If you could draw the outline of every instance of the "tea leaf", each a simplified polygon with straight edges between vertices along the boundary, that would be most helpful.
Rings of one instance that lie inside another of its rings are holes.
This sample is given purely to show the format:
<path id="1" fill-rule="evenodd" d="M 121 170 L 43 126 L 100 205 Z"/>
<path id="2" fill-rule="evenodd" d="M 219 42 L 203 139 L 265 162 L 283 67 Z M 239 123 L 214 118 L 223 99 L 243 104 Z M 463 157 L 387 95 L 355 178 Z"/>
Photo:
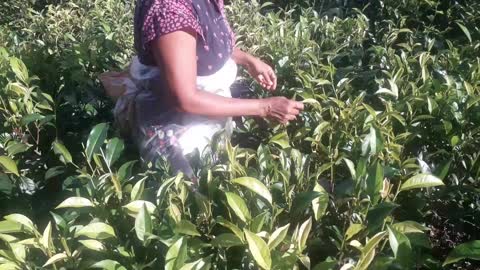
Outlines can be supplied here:
<path id="1" fill-rule="evenodd" d="M 88 138 L 85 151 L 86 155 L 87 161 L 90 161 L 93 155 L 97 153 L 100 149 L 100 148 L 103 144 L 107 136 L 108 127 L 108 123 L 100 123 L 95 126 L 91 131 Z"/>
<path id="2" fill-rule="evenodd" d="M 322 186 L 317 183 L 315 183 L 315 187 L 314 187 L 313 191 L 318 192 L 318 197 L 312 200 L 312 207 L 314 212 L 314 216 L 316 221 L 320 220 L 323 216 L 328 206 L 329 200 L 329 196 L 328 194 Z"/>
<path id="3" fill-rule="evenodd" d="M 433 187 L 443 185 L 445 184 L 438 178 L 433 175 L 429 174 L 418 174 L 410 178 L 405 182 L 401 185 L 400 191 L 404 191 L 419 188 Z"/>
<path id="4" fill-rule="evenodd" d="M 87 239 L 89 240 L 79 240 L 79 242 L 87 248 L 96 251 L 105 251 L 105 246 L 99 241 L 91 239 Z"/>
<path id="5" fill-rule="evenodd" d="M 131 200 L 133 201 L 141 199 L 144 191 L 145 179 L 142 179 L 136 183 L 132 189 L 131 194 Z"/>
<path id="6" fill-rule="evenodd" d="M 242 240 L 238 238 L 235 234 L 228 233 L 224 233 L 217 236 L 213 239 L 211 243 L 213 246 L 229 248 L 228 247 L 243 245 L 243 244 Z"/>
<path id="7" fill-rule="evenodd" d="M 94 207 L 94 204 L 89 200 L 85 198 L 79 197 L 70 197 L 65 200 L 56 207 L 56 209 L 65 208 L 75 208 L 90 207 Z"/>
<path id="8" fill-rule="evenodd" d="M 184 264 L 187 257 L 187 243 L 185 237 L 180 237 L 168 250 L 165 259 L 165 270 L 176 270 L 181 268 Z"/>
<path id="9" fill-rule="evenodd" d="M 61 158 L 63 158 L 62 162 L 67 163 L 73 163 L 73 161 L 72 157 L 70 153 L 67 149 L 62 143 L 57 140 L 53 142 L 52 147 L 54 151 L 54 153 L 61 156 Z"/>
<path id="10" fill-rule="evenodd" d="M 75 233 L 75 237 L 82 236 L 84 236 L 95 239 L 100 240 L 116 237 L 113 227 L 107 224 L 100 222 L 95 222 L 87 225 Z"/>
<path id="11" fill-rule="evenodd" d="M 0 165 L 9 172 L 15 174 L 16 176 L 20 176 L 19 173 L 16 163 L 9 157 L 5 156 L 0 156 Z"/>
<path id="12" fill-rule="evenodd" d="M 474 240 L 457 246 L 449 253 L 446 260 L 444 261 L 443 266 L 457 262 L 464 259 L 480 260 L 480 240 Z"/>
<path id="13" fill-rule="evenodd" d="M 108 166 L 111 166 L 117 161 L 121 154 L 124 149 L 124 142 L 118 138 L 114 138 L 108 142 L 106 148 L 106 162 Z"/>
<path id="14" fill-rule="evenodd" d="M 200 234 L 197 229 L 195 225 L 191 222 L 187 220 L 181 220 L 180 222 L 176 224 L 175 229 L 174 228 L 175 233 L 188 235 L 195 236 L 200 236 Z"/>
<path id="15" fill-rule="evenodd" d="M 274 249 L 277 246 L 284 240 L 288 232 L 288 230 L 290 226 L 290 224 L 288 224 L 275 230 L 270 237 L 268 241 L 268 246 L 270 250 Z"/>
<path id="16" fill-rule="evenodd" d="M 152 234 L 152 221 L 150 215 L 151 214 L 147 211 L 146 204 L 143 204 L 135 220 L 135 230 L 137 237 L 139 240 L 144 242 L 147 240 L 148 236 Z"/>
<path id="17" fill-rule="evenodd" d="M 261 196 L 271 204 L 272 204 L 272 197 L 269 191 L 265 185 L 261 182 L 254 178 L 250 177 L 243 177 L 232 180 L 232 183 L 241 185 L 247 188 Z"/>
<path id="18" fill-rule="evenodd" d="M 103 260 L 90 265 L 90 268 L 108 270 L 127 270 L 126 268 L 116 261 L 111 260 L 107 259 L 108 260 Z"/>
<path id="19" fill-rule="evenodd" d="M 64 253 L 60 253 L 55 255 L 54 255 L 49 259 L 47 261 L 42 267 L 45 267 L 61 261 L 63 261 L 69 257 Z"/>
<path id="20" fill-rule="evenodd" d="M 4 217 L 4 219 L 10 221 L 15 222 L 21 225 L 25 228 L 30 232 L 35 232 L 36 230 L 35 226 L 31 220 L 27 217 L 23 215 L 19 214 L 12 214 Z"/>
<path id="21" fill-rule="evenodd" d="M 271 264 L 272 264 L 270 251 L 267 245 L 264 241 L 263 239 L 249 231 L 244 229 L 245 237 L 247 241 L 249 249 L 254 259 L 260 267 L 267 270 L 271 269 Z"/>
<path id="22" fill-rule="evenodd" d="M 250 213 L 245 202 L 241 197 L 234 193 L 228 192 L 225 193 L 227 200 L 227 202 L 230 207 L 234 212 L 242 221 L 246 222 L 251 219 Z"/>

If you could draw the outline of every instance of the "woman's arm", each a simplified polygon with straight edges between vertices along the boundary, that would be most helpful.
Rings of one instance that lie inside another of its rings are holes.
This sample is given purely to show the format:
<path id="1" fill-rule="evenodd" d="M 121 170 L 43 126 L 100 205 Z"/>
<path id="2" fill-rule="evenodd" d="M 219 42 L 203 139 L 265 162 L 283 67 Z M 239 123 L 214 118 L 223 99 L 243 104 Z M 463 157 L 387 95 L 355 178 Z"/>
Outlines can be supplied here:
<path id="1" fill-rule="evenodd" d="M 185 112 L 208 116 L 251 116 L 272 117 L 282 122 L 287 122 L 294 119 L 295 117 L 303 107 L 302 103 L 289 100 L 285 98 L 278 97 L 263 99 L 240 99 L 228 98 L 204 91 L 200 91 L 196 89 L 197 66 L 196 63 L 196 37 L 193 31 L 186 30 L 182 31 L 176 31 L 162 36 L 153 42 L 153 51 L 156 62 L 164 73 L 164 77 L 178 108 Z"/>

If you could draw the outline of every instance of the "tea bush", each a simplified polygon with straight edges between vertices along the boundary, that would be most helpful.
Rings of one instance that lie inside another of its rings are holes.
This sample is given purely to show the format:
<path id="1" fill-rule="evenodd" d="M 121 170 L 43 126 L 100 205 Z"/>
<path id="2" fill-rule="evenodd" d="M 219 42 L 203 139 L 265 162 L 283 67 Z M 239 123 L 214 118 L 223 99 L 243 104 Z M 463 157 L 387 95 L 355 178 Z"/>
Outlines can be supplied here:
<path id="1" fill-rule="evenodd" d="M 343 269 L 478 269 L 480 204 L 478 195 L 480 167 L 479 157 L 480 87 L 480 2 L 429 1 L 289 1 L 270 3 L 231 1 L 227 11 L 237 35 L 237 45 L 263 58 L 276 68 L 279 79 L 277 94 L 304 101 L 306 109 L 298 120 L 286 126 L 243 118 L 231 141 L 220 133 L 211 142 L 212 155 L 207 151 L 195 154 L 191 160 L 200 183 L 197 187 L 180 175 L 173 175 L 167 163 L 141 164 L 133 148 L 119 137 L 111 121 L 111 104 L 104 96 L 97 79 L 99 72 L 124 68 L 132 54 L 132 22 L 133 1 L 34 1 L 22 3 L 11 0 L 1 5 L 0 38 L 0 117 L 3 123 L 0 134 L 0 215 L 0 269 Z M 263 97 L 267 95 L 251 82 L 251 96 Z"/>

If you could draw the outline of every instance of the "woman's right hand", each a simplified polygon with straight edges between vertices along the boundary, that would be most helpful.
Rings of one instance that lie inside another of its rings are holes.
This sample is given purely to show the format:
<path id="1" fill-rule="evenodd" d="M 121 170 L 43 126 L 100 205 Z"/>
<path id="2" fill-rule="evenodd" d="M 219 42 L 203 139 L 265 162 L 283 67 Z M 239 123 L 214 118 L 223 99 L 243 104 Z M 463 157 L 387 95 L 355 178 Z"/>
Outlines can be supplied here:
<path id="1" fill-rule="evenodd" d="M 263 117 L 272 119 L 281 123 L 285 124 L 292 120 L 295 120 L 297 115 L 304 109 L 303 103 L 288 99 L 284 97 L 271 97 L 263 100 L 264 102 L 265 108 Z"/>

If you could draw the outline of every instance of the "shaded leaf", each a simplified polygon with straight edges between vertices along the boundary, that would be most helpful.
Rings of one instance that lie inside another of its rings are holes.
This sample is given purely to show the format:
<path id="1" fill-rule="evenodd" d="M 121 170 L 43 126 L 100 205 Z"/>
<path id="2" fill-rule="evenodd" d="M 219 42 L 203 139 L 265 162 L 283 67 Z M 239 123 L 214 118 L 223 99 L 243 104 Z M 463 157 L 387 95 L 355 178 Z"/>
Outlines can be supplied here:
<path id="1" fill-rule="evenodd" d="M 457 246 L 449 253 L 446 260 L 444 261 L 443 266 L 457 262 L 464 259 L 480 260 L 480 240 L 474 240 Z"/>

